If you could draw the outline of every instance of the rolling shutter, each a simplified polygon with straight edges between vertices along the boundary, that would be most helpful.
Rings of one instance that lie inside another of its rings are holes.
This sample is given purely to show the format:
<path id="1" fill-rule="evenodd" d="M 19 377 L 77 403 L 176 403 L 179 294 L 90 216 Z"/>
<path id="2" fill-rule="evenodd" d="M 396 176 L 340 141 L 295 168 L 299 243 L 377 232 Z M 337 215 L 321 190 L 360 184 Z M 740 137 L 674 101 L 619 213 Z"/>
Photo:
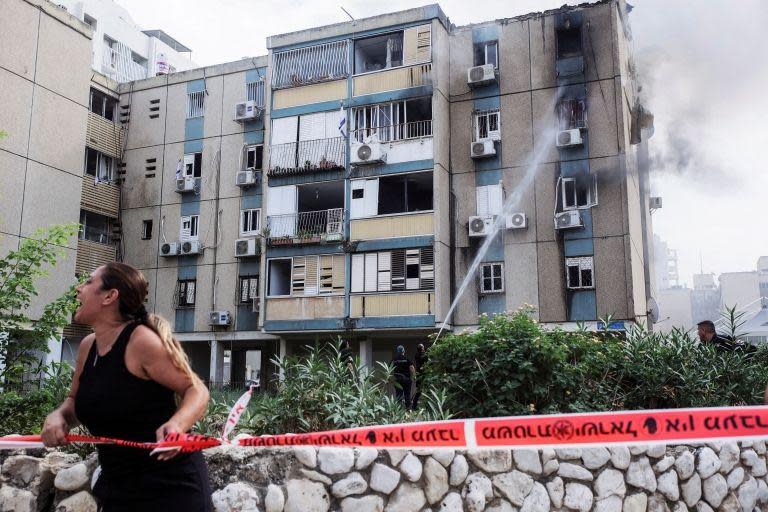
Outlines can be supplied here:
<path id="1" fill-rule="evenodd" d="M 318 295 L 318 256 L 305 256 L 305 280 L 304 295 Z"/>
<path id="2" fill-rule="evenodd" d="M 405 251 L 405 288 L 409 290 L 419 289 L 419 267 L 420 259 L 419 255 L 420 253 L 419 249 L 409 249 Z"/>
<path id="3" fill-rule="evenodd" d="M 359 293 L 364 292 L 364 278 L 365 256 L 364 254 L 353 254 L 351 264 L 351 293 Z"/>
<path id="4" fill-rule="evenodd" d="M 391 252 L 391 267 L 392 285 L 391 287 L 393 291 L 405 289 L 405 250 L 399 249 Z"/>
<path id="5" fill-rule="evenodd" d="M 373 292 L 377 291 L 378 276 L 377 275 L 377 253 L 365 253 L 365 275 L 364 292 Z"/>
<path id="6" fill-rule="evenodd" d="M 405 65 L 427 62 L 431 61 L 431 25 L 424 25 L 416 27 L 412 27 L 404 30 L 404 55 Z"/>
<path id="7" fill-rule="evenodd" d="M 378 291 L 391 291 L 391 252 L 378 252 Z"/>
<path id="8" fill-rule="evenodd" d="M 293 260 L 292 274 L 291 289 L 291 294 L 300 296 L 305 294 L 306 268 L 306 257 L 294 257 Z"/>
<path id="9" fill-rule="evenodd" d="M 434 250 L 430 247 L 421 248 L 420 255 L 420 267 L 419 271 L 420 289 L 434 289 L 435 284 L 434 273 Z"/>

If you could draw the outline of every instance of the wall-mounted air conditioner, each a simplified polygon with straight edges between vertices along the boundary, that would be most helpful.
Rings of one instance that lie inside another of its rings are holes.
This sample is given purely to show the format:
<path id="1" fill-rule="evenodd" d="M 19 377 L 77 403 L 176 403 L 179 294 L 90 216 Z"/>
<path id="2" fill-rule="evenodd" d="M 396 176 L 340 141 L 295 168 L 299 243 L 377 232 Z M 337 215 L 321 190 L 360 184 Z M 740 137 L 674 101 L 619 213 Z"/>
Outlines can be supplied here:
<path id="1" fill-rule="evenodd" d="M 250 170 L 246 170 L 237 172 L 236 179 L 236 185 L 240 187 L 246 187 L 254 185 L 258 183 L 259 174 L 261 174 L 256 171 Z"/>
<path id="2" fill-rule="evenodd" d="M 652 196 L 649 200 L 649 208 L 653 210 L 661 209 L 663 205 L 662 197 L 656 196 Z"/>
<path id="3" fill-rule="evenodd" d="M 229 311 L 211 311 L 209 314 L 209 320 L 208 324 L 214 326 L 227 326 L 232 323 L 232 319 Z"/>
<path id="4" fill-rule="evenodd" d="M 580 129 L 576 128 L 578 129 L 562 130 L 557 133 L 556 145 L 561 148 L 582 145 L 583 141 Z"/>
<path id="5" fill-rule="evenodd" d="M 261 113 L 261 108 L 257 106 L 256 101 L 245 101 L 235 105 L 234 121 L 241 122 L 257 119 Z"/>
<path id="6" fill-rule="evenodd" d="M 163 257 L 174 257 L 178 255 L 180 248 L 178 242 L 172 242 L 170 243 L 162 243 L 160 250 L 160 255 Z"/>
<path id="7" fill-rule="evenodd" d="M 562 212 L 556 213 L 554 218 L 555 224 L 555 229 L 560 230 L 578 228 L 583 227 L 583 222 L 580 210 L 570 210 Z"/>
<path id="8" fill-rule="evenodd" d="M 527 218 L 525 213 L 519 212 L 506 215 L 506 229 L 523 229 L 527 228 Z"/>
<path id="9" fill-rule="evenodd" d="M 496 81 L 496 72 L 493 64 L 487 64 L 485 65 L 472 67 L 467 70 L 467 82 L 470 87 L 485 85 Z"/>
<path id="10" fill-rule="evenodd" d="M 382 163 L 386 161 L 386 152 L 382 143 L 378 142 L 371 142 L 361 143 L 353 142 L 351 146 L 351 159 L 350 163 L 353 165 L 364 165 L 376 163 Z"/>
<path id="11" fill-rule="evenodd" d="M 488 236 L 492 229 L 494 221 L 494 216 L 490 215 L 484 216 L 473 216 L 469 217 L 468 225 L 469 235 L 471 237 L 481 237 Z"/>
<path id="12" fill-rule="evenodd" d="M 236 239 L 235 250 L 235 257 L 240 258 L 257 256 L 260 252 L 261 246 L 258 240 L 259 239 L 251 238 Z"/>
<path id="13" fill-rule="evenodd" d="M 176 192 L 180 193 L 195 192 L 196 178 L 192 177 L 185 177 L 176 180 Z"/>
<path id="14" fill-rule="evenodd" d="M 196 255 L 202 253 L 202 247 L 199 241 L 192 240 L 190 241 L 185 241 L 181 243 L 181 255 Z"/>
<path id="15" fill-rule="evenodd" d="M 496 155 L 495 145 L 493 140 L 488 139 L 471 143 L 470 150 L 470 154 L 472 158 L 482 158 L 491 157 Z"/>

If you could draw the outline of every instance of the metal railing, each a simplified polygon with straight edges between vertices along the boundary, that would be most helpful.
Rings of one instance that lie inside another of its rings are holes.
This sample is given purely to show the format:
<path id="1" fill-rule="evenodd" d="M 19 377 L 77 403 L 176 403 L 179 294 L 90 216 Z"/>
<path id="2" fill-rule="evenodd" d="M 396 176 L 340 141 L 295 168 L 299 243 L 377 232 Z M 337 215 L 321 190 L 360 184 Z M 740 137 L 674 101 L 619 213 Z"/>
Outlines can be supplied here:
<path id="1" fill-rule="evenodd" d="M 255 101 L 256 105 L 263 108 L 264 106 L 264 79 L 260 79 L 255 81 L 249 82 L 246 83 L 246 101 Z"/>
<path id="2" fill-rule="evenodd" d="M 187 93 L 186 108 L 186 119 L 189 119 L 198 117 L 202 117 L 204 114 L 205 90 L 201 91 Z"/>
<path id="3" fill-rule="evenodd" d="M 346 146 L 344 138 L 339 137 L 311 140 L 274 145 L 270 147 L 270 164 L 267 176 L 298 174 L 323 170 L 344 169 L 346 162 Z"/>
<path id="4" fill-rule="evenodd" d="M 344 40 L 275 53 L 274 58 L 274 65 L 272 77 L 272 88 L 276 89 L 300 86 L 343 78 L 349 76 L 349 65 L 348 58 L 350 40 Z"/>
<path id="5" fill-rule="evenodd" d="M 119 45 L 120 51 L 114 49 L 107 46 L 103 46 L 102 61 L 102 72 L 106 75 L 118 82 L 127 82 L 147 78 L 147 68 L 144 66 L 132 60 L 130 49 L 124 45 Z"/>
<path id="6" fill-rule="evenodd" d="M 274 244 L 284 241 L 294 243 L 318 243 L 324 235 L 335 234 L 344 234 L 344 208 L 338 208 L 332 209 L 271 216 L 267 217 L 267 243 Z"/>
<path id="7" fill-rule="evenodd" d="M 423 120 L 421 121 L 415 121 L 393 125 L 361 128 L 352 131 L 351 136 L 351 140 L 363 143 L 374 139 L 380 142 L 387 142 L 432 137 L 432 120 Z"/>

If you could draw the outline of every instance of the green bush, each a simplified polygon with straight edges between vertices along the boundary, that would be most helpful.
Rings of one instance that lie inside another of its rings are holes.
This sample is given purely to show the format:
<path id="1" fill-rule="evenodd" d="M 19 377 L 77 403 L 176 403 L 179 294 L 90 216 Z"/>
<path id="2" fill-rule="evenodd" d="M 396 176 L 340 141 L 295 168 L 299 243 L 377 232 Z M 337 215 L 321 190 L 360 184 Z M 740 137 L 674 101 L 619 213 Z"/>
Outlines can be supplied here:
<path id="1" fill-rule="evenodd" d="M 768 375 L 768 349 L 760 348 L 754 351 L 719 352 L 712 346 L 700 344 L 678 330 L 666 335 L 635 329 L 623 336 L 610 332 L 591 333 L 584 330 L 569 332 L 542 329 L 526 310 L 510 315 L 483 316 L 478 331 L 444 336 L 429 349 L 430 362 L 427 368 L 426 382 L 433 388 L 444 390 L 447 397 L 446 406 L 460 417 L 477 417 L 545 413 L 733 405 L 761 403 Z"/>
<path id="2" fill-rule="evenodd" d="M 61 404 L 68 394 L 72 373 L 72 367 L 66 363 L 53 363 L 44 369 L 45 379 L 39 382 L 39 388 L 28 390 L 7 390 L 0 394 L 0 436 L 11 434 L 35 434 L 40 432 L 45 418 L 48 414 Z"/>

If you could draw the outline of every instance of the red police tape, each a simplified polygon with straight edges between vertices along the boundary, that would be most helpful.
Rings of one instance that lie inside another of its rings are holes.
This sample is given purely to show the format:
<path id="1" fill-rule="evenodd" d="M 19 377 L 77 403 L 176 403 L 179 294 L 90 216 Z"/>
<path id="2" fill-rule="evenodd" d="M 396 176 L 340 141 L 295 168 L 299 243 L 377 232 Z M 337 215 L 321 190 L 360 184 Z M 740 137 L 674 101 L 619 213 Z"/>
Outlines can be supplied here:
<path id="1" fill-rule="evenodd" d="M 768 406 L 654 410 L 508 417 L 441 421 L 364 427 L 315 433 L 254 436 L 241 436 L 230 442 L 224 436 L 219 439 L 201 435 L 183 434 L 171 434 L 162 441 L 144 443 L 97 437 L 71 435 L 67 437 L 68 442 L 105 443 L 162 451 L 179 449 L 183 452 L 197 451 L 225 444 L 253 447 L 293 446 L 300 445 L 325 446 L 354 446 L 384 448 L 495 448 L 524 447 L 534 448 L 616 444 L 681 443 L 746 438 L 744 439 L 768 438 Z M 0 449 L 16 449 L 42 446 L 41 436 L 0 436 Z"/>

